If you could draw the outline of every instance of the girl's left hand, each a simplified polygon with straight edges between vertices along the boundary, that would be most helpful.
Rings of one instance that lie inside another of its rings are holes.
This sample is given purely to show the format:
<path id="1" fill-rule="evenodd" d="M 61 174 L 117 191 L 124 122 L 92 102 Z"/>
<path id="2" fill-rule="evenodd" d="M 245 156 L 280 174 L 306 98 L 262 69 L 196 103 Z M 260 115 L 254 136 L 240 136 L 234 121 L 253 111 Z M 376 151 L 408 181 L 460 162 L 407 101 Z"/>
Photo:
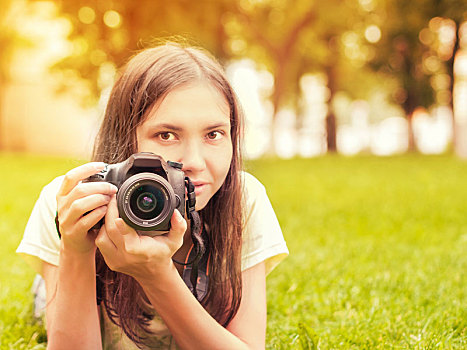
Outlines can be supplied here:
<path id="1" fill-rule="evenodd" d="M 182 246 L 184 234 L 187 228 L 187 223 L 178 210 L 175 210 L 171 219 L 171 230 L 166 234 L 153 237 L 140 235 L 132 228 L 131 228 L 119 217 L 115 194 L 108 205 L 108 209 L 105 218 L 105 222 L 96 238 L 95 242 L 110 269 L 130 275 L 139 281 L 151 280 L 173 268 L 172 255 Z"/>

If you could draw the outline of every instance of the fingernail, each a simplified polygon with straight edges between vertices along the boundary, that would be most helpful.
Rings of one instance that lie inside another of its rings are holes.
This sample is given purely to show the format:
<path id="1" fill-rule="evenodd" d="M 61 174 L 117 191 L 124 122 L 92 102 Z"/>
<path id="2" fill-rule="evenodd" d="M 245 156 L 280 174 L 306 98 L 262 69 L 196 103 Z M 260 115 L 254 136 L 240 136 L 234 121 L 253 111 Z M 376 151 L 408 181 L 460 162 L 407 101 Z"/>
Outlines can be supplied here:
<path id="1" fill-rule="evenodd" d="M 105 168 L 105 163 L 103 162 L 96 162 L 94 165 L 95 169 L 99 171 Z"/>

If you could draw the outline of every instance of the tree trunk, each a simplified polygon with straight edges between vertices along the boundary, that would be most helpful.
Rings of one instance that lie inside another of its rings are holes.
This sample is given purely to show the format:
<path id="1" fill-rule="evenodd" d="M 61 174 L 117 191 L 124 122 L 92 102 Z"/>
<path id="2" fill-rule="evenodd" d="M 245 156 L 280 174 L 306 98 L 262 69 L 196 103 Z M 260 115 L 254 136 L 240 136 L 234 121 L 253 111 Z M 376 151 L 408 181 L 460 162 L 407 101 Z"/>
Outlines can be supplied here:
<path id="1" fill-rule="evenodd" d="M 266 153 L 270 156 L 273 156 L 277 154 L 276 149 L 276 126 L 277 114 L 279 111 L 283 97 L 285 85 L 285 80 L 286 62 L 278 58 L 277 61 L 277 67 L 276 74 L 274 74 L 274 90 L 272 98 L 272 107 L 273 105 L 272 115 L 270 137 L 269 147 Z"/>
<path id="2" fill-rule="evenodd" d="M 337 123 L 335 114 L 333 110 L 332 103 L 336 92 L 337 86 L 335 64 L 332 63 L 326 67 L 326 72 L 328 80 L 328 87 L 330 94 L 328 102 L 328 112 L 326 118 L 327 147 L 327 151 L 331 153 L 337 153 Z"/>
<path id="3" fill-rule="evenodd" d="M 408 113 L 407 115 L 408 137 L 408 152 L 415 152 L 416 150 L 415 138 L 414 134 L 413 125 L 413 117 L 414 111 L 410 111 L 412 112 L 405 112 Z"/>
<path id="4" fill-rule="evenodd" d="M 416 99 L 412 91 L 407 91 L 407 98 L 404 102 L 402 106 L 404 110 L 407 119 L 408 131 L 408 152 L 415 152 L 416 150 L 415 137 L 413 127 L 413 119 L 414 113 L 416 106 Z"/>
<path id="5" fill-rule="evenodd" d="M 337 151 L 336 123 L 336 119 L 335 115 L 330 108 L 329 111 L 326 117 L 326 121 L 327 143 L 327 151 L 331 153 L 336 153 Z"/>
<path id="6" fill-rule="evenodd" d="M 408 132 L 408 152 L 415 152 L 416 150 L 415 139 L 413 127 L 413 115 L 415 110 L 418 106 L 418 92 L 416 88 L 416 82 L 414 76 L 413 68 L 415 65 L 411 60 L 411 59 L 406 48 L 400 52 L 403 55 L 404 63 L 403 67 L 405 76 L 403 79 L 403 88 L 405 89 L 407 96 L 406 100 L 402 104 L 403 109 L 407 118 Z"/>
<path id="7" fill-rule="evenodd" d="M 459 48 L 459 29 L 460 25 L 459 21 L 456 21 L 456 32 L 455 41 L 451 58 L 449 60 L 447 63 L 447 67 L 448 73 L 450 77 L 450 85 L 449 87 L 451 99 L 450 100 L 450 106 L 452 114 L 452 141 L 453 149 L 456 149 L 457 141 L 458 136 L 456 130 L 456 119 L 454 113 L 454 86 L 455 82 L 454 69 L 454 65 L 455 57 Z"/>

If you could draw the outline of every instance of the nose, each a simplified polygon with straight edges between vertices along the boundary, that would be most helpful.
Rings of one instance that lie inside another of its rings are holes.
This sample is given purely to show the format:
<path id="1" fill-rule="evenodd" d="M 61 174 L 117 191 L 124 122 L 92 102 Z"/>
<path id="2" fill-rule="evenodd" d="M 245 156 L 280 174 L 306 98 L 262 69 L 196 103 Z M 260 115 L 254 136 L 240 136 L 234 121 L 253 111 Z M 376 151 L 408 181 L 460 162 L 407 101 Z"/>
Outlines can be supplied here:
<path id="1" fill-rule="evenodd" d="M 202 144 L 201 146 L 198 142 L 190 142 L 185 145 L 181 160 L 183 164 L 183 170 L 187 173 L 194 173 L 199 172 L 205 169 L 206 165 Z"/>

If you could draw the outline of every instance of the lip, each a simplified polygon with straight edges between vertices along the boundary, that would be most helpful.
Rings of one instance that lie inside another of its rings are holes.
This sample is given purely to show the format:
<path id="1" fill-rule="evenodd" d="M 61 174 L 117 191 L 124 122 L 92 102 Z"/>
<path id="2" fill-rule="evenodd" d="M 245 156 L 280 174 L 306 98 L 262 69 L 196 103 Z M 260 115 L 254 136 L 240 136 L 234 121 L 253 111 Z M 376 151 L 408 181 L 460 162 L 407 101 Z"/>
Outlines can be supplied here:
<path id="1" fill-rule="evenodd" d="M 193 181 L 193 185 L 195 186 L 195 195 L 197 196 L 202 193 L 207 186 L 208 184 L 207 182 L 199 181 Z"/>

